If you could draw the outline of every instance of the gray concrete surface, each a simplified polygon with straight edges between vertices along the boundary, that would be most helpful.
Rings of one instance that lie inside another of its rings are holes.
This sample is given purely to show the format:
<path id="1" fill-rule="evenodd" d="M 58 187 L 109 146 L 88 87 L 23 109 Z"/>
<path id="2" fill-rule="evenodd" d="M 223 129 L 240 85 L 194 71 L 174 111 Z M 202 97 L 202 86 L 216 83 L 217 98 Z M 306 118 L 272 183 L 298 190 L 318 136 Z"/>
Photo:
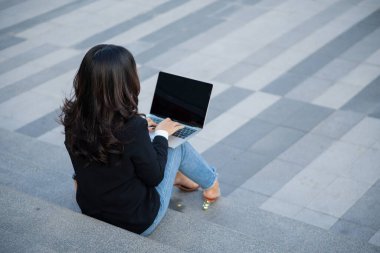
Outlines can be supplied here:
<path id="1" fill-rule="evenodd" d="M 140 1 L 97 0 L 71 1 L 18 0 L 0 2 L 0 134 L 1 184 L 60 206 L 77 210 L 72 200 L 71 191 L 65 188 L 70 182 L 71 166 L 64 151 L 62 129 L 55 121 L 64 97 L 70 94 L 73 76 L 86 50 L 97 43 L 110 43 L 123 45 L 132 51 L 138 63 L 142 89 L 139 110 L 148 113 L 158 71 L 162 70 L 214 83 L 208 119 L 204 131 L 190 141 L 212 165 L 218 167 L 224 199 L 239 199 L 239 205 L 251 206 L 257 212 L 282 218 L 296 227 L 306 227 L 330 238 L 335 234 L 380 247 L 380 235 L 378 186 L 380 178 L 380 18 L 379 2 L 372 0 L 334 0 L 330 1 L 294 0 L 239 0 L 235 1 L 213 0 L 170 0 Z M 221 211 L 219 222 L 229 227 L 233 216 Z M 235 226 L 245 233 L 244 226 L 251 227 L 255 220 L 246 221 L 237 219 Z M 11 236 L 12 232 L 1 229 L 4 235 Z M 38 244 L 35 251 L 48 248 Z M 315 245 L 322 245 L 323 241 L 314 240 Z M 55 168 L 48 170 L 55 158 Z"/>

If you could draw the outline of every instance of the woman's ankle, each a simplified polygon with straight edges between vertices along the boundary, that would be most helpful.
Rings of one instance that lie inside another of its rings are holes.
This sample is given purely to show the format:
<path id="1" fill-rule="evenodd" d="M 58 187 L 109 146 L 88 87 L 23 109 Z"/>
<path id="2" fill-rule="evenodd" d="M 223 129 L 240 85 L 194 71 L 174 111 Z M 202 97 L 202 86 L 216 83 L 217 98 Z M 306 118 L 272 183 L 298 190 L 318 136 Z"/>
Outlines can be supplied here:
<path id="1" fill-rule="evenodd" d="M 221 194 L 218 180 L 216 179 L 212 186 L 211 187 L 204 190 L 203 192 L 203 196 L 207 198 L 213 199 L 214 198 L 218 198 Z"/>

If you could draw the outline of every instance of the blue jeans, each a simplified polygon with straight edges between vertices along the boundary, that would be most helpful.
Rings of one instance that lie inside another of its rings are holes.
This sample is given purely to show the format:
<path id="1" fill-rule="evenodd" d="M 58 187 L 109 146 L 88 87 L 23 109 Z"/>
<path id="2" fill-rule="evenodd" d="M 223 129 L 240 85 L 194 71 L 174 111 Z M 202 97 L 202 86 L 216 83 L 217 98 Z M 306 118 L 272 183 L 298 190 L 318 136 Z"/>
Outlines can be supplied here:
<path id="1" fill-rule="evenodd" d="M 174 181 L 178 170 L 182 172 L 186 176 L 198 184 L 204 189 L 210 188 L 214 183 L 217 177 L 216 170 L 212 167 L 210 167 L 197 151 L 187 142 L 186 142 L 174 149 L 169 148 L 168 153 L 168 157 L 163 180 L 156 188 L 160 196 L 160 208 L 154 221 L 150 227 L 141 234 L 148 237 L 156 228 L 166 213 L 168 208 L 172 193 Z"/>

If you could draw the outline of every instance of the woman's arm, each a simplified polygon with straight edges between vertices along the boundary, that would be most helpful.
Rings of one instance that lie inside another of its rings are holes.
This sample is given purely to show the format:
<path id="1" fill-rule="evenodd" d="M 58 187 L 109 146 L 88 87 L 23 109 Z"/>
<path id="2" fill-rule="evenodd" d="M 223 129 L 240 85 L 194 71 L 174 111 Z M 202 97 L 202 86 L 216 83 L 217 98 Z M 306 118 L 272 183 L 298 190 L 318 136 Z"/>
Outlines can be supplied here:
<path id="1" fill-rule="evenodd" d="M 149 136 L 148 127 L 146 120 L 141 118 L 137 120 L 136 129 L 134 136 L 132 137 L 134 141 L 133 150 L 132 161 L 135 167 L 136 175 L 140 178 L 142 182 L 149 186 L 157 186 L 162 180 L 164 176 L 164 172 L 167 160 L 168 146 L 168 142 L 166 138 L 162 136 L 156 136 L 152 142 Z"/>

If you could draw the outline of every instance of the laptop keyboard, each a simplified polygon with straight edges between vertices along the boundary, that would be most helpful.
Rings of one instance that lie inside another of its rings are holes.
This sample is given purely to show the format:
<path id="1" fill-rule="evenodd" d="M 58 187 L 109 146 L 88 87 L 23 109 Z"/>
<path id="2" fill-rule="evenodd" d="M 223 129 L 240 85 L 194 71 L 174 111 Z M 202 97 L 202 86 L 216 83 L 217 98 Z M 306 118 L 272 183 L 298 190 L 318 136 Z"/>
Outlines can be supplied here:
<path id="1" fill-rule="evenodd" d="M 175 136 L 179 138 L 185 139 L 186 138 L 196 131 L 196 130 L 185 126 L 184 128 L 177 131 L 172 135 Z M 154 122 L 158 124 L 159 123 L 164 120 L 159 118 L 153 117 L 150 118 L 154 121 Z"/>
<path id="2" fill-rule="evenodd" d="M 184 139 L 188 137 L 190 135 L 196 131 L 196 130 L 186 127 L 184 128 L 179 130 L 174 133 L 173 136 L 174 136 Z"/>

